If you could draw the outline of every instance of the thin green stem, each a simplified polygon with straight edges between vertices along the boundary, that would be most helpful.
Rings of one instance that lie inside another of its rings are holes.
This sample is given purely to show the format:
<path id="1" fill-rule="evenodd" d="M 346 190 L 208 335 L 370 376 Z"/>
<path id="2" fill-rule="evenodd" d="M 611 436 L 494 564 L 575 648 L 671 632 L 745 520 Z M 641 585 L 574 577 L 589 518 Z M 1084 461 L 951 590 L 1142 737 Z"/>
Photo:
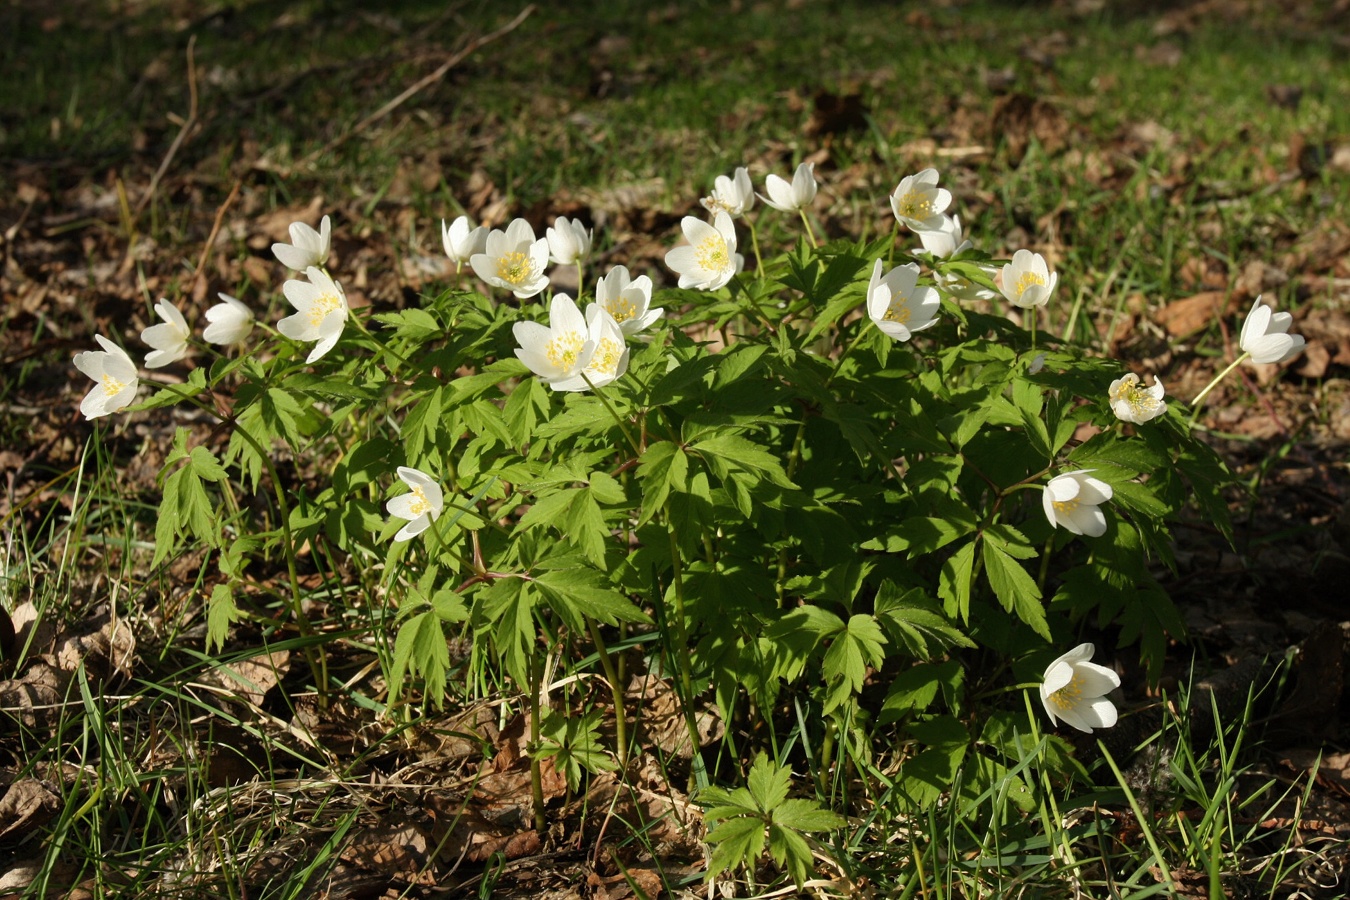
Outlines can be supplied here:
<path id="1" fill-rule="evenodd" d="M 542 663 L 539 652 L 534 652 L 531 656 L 529 667 L 529 725 L 530 729 L 529 746 L 531 785 L 534 825 L 537 832 L 544 834 L 547 825 L 544 813 L 544 803 L 541 762 L 539 754 L 541 729 L 540 720 L 540 700 L 542 676 Z"/>
<path id="2" fill-rule="evenodd" d="M 819 245 L 804 209 L 799 209 L 798 211 L 804 225 L 807 235 L 811 242 L 813 247 L 818 247 Z"/>
<path id="3" fill-rule="evenodd" d="M 1204 400 L 1208 395 L 1220 382 L 1243 362 L 1250 357 L 1250 353 L 1244 352 L 1215 377 L 1192 401 L 1192 415 L 1189 423 L 1193 426 L 1198 416 Z"/>
<path id="4" fill-rule="evenodd" d="M 578 306 L 585 291 L 585 286 L 583 262 L 580 256 L 576 261 L 576 264 L 578 280 L 577 295 L 575 299 Z"/>
<path id="5" fill-rule="evenodd" d="M 626 711 L 623 686 L 618 672 L 604 642 L 598 626 L 594 620 L 587 616 L 585 621 L 610 687 L 615 709 L 615 735 L 616 747 L 620 765 L 626 767 L 627 761 Z"/>
<path id="6" fill-rule="evenodd" d="M 582 371 L 582 377 L 590 388 L 594 395 L 600 399 L 613 418 L 637 456 L 641 456 L 643 451 L 639 443 L 634 437 L 628 428 L 626 423 L 599 387 L 592 383 L 588 376 Z"/>
<path id="7" fill-rule="evenodd" d="M 704 787 L 707 783 L 707 775 L 701 754 L 700 740 L 693 705 L 694 698 L 690 660 L 691 651 L 686 620 L 684 585 L 680 550 L 673 526 L 669 502 L 667 498 L 663 517 L 668 536 L 673 570 L 672 575 L 676 601 L 675 624 L 678 647 L 667 647 L 667 656 L 675 659 L 680 679 L 686 724 L 691 742 L 691 787 Z"/>
<path id="8" fill-rule="evenodd" d="M 763 278 L 764 274 L 764 269 L 757 235 L 757 231 L 754 224 L 747 214 L 746 222 L 749 229 L 752 242 L 752 247 L 756 262 L 756 269 L 757 277 Z"/>
<path id="9" fill-rule="evenodd" d="M 745 299 L 744 305 L 747 311 L 763 325 L 769 334 L 776 333 L 776 328 L 753 301 L 752 297 L 748 289 L 742 282 L 739 273 L 732 277 L 729 283 L 732 287 L 734 297 L 738 294 Z"/>
<path id="10" fill-rule="evenodd" d="M 353 314 L 349 314 L 349 318 L 360 332 L 369 339 L 381 352 L 397 361 L 405 367 L 410 365 L 407 359 L 390 348 L 385 344 L 375 339 L 373 334 L 362 321 L 359 316 Z"/>

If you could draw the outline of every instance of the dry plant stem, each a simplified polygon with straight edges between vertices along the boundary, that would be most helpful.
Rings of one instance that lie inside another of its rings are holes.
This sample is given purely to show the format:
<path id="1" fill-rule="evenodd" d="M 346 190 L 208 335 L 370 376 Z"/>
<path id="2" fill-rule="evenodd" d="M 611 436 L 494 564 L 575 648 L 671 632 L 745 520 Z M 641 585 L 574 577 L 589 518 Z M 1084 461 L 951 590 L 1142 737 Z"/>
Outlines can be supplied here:
<path id="1" fill-rule="evenodd" d="M 618 673 L 597 625 L 593 619 L 587 616 L 585 621 L 611 689 L 612 698 L 615 706 L 615 739 L 620 766 L 626 766 L 627 756 L 626 715 L 623 687 Z"/>
<path id="2" fill-rule="evenodd" d="M 218 209 L 213 224 L 212 229 L 203 246 L 202 252 L 189 282 L 188 293 L 193 293 L 202 276 L 211 250 L 222 225 L 224 215 L 237 197 L 242 184 L 242 179 L 236 179 L 226 199 Z"/>
<path id="3" fill-rule="evenodd" d="M 197 125 L 198 111 L 198 93 L 194 54 L 196 34 L 189 37 L 186 51 L 190 102 L 188 115 L 158 168 L 152 178 L 146 191 L 136 205 L 135 213 L 137 217 L 152 200 L 165 173 L 190 132 Z"/>
<path id="4" fill-rule="evenodd" d="M 308 167 L 318 158 L 339 146 L 368 127 L 386 116 L 420 91 L 443 79 L 450 70 L 478 49 L 504 36 L 519 27 L 537 8 L 530 3 L 505 26 L 471 41 L 464 47 L 450 56 L 440 67 L 411 86 L 373 113 L 363 119 L 350 129 L 334 138 L 320 148 L 307 155 L 293 168 Z"/>

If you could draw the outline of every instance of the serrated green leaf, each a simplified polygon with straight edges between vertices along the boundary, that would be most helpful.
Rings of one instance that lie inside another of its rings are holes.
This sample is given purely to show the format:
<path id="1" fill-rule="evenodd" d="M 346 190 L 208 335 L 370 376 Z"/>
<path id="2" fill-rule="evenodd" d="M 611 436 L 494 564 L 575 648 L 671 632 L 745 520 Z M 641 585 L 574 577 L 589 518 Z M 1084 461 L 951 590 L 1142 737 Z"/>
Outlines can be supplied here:
<path id="1" fill-rule="evenodd" d="M 391 694 L 396 696 L 400 693 L 405 673 L 415 676 L 420 673 L 425 681 L 424 699 L 430 700 L 439 708 L 443 707 L 449 659 L 448 645 L 443 631 L 441 619 L 432 608 L 407 618 L 402 624 L 395 639 L 393 667 L 390 676 Z"/>
<path id="2" fill-rule="evenodd" d="M 971 541 L 960 548 L 948 559 L 944 562 L 940 575 L 938 592 L 948 616 L 958 617 L 964 622 L 968 622 L 976 541 Z"/>
<path id="3" fill-rule="evenodd" d="M 218 584 L 213 587 L 208 601 L 207 626 L 205 649 L 209 653 L 214 649 L 222 649 L 228 636 L 229 626 L 234 622 L 243 618 L 236 605 L 233 593 L 227 584 Z"/>
<path id="4" fill-rule="evenodd" d="M 1052 639 L 1046 619 L 1041 592 L 1027 571 L 994 540 L 985 540 L 982 547 L 982 560 L 986 577 L 995 594 L 1005 609 L 1014 613 L 1038 634 L 1048 641 Z"/>

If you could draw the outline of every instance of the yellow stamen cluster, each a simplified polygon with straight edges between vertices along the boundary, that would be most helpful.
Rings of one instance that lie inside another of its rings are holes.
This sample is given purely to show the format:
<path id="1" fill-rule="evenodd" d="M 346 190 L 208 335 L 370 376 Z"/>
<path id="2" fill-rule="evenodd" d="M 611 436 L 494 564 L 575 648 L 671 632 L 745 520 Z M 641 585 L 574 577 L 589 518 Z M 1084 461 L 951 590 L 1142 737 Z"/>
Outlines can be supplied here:
<path id="1" fill-rule="evenodd" d="M 414 517 L 418 517 L 430 511 L 431 505 L 425 496 L 422 485 L 412 487 L 411 492 L 414 498 L 409 507 L 409 513 Z"/>
<path id="2" fill-rule="evenodd" d="M 1015 285 L 1016 293 L 1019 299 L 1031 286 L 1035 285 L 1044 286 L 1046 283 L 1046 279 L 1037 273 L 1032 271 L 1026 271 L 1021 274 Z"/>
<path id="3" fill-rule="evenodd" d="M 1076 670 L 1071 681 L 1063 687 L 1049 695 L 1049 701 L 1061 710 L 1073 708 L 1080 703 L 1083 695 L 1083 678 Z"/>
<path id="4" fill-rule="evenodd" d="M 906 218 L 921 219 L 931 218 L 934 214 L 934 205 L 931 196 L 921 191 L 912 189 L 901 198 L 897 205 L 900 215 Z"/>
<path id="5" fill-rule="evenodd" d="M 912 310 L 902 302 L 898 301 L 893 301 L 888 307 L 883 317 L 884 320 L 900 324 L 904 324 L 911 318 Z"/>
<path id="6" fill-rule="evenodd" d="M 699 266 L 705 270 L 714 272 L 723 270 L 727 267 L 729 260 L 728 249 L 725 239 L 719 234 L 713 234 L 705 238 L 695 249 L 695 259 Z"/>
<path id="7" fill-rule="evenodd" d="M 341 307 L 341 300 L 336 294 L 324 293 L 311 305 L 307 311 L 310 324 L 315 328 L 319 327 L 328 315 Z"/>
<path id="8" fill-rule="evenodd" d="M 1052 504 L 1055 510 L 1059 513 L 1071 513 L 1077 510 L 1081 505 L 1081 500 L 1077 497 L 1067 500 L 1053 500 Z"/>
<path id="9" fill-rule="evenodd" d="M 549 362 L 562 370 L 571 370 L 575 365 L 584 345 L 584 338 L 578 331 L 569 331 L 555 337 L 550 340 L 546 346 L 545 355 Z"/>
<path id="10" fill-rule="evenodd" d="M 622 346 L 610 338 L 604 338 L 598 344 L 592 359 L 589 370 L 602 374 L 608 375 L 616 372 L 622 353 Z"/>
<path id="11" fill-rule="evenodd" d="M 105 395 L 111 397 L 122 391 L 126 387 L 125 383 L 118 380 L 105 372 L 101 377 L 101 381 Z"/>
<path id="12" fill-rule="evenodd" d="M 1139 381 L 1137 376 L 1127 375 L 1120 385 L 1111 392 L 1111 401 L 1124 400 L 1136 414 L 1143 416 L 1153 414 L 1161 406 L 1161 401 L 1150 393 L 1148 389 Z"/>
<path id="13" fill-rule="evenodd" d="M 611 315 L 616 323 L 620 324 L 636 316 L 637 312 L 636 306 L 630 301 L 620 296 L 606 302 L 605 308 Z"/>
<path id="14" fill-rule="evenodd" d="M 497 276 L 508 283 L 514 285 L 519 285 L 529 279 L 533 272 L 533 262 L 525 252 L 519 251 L 511 251 L 499 257 L 497 265 Z"/>
<path id="15" fill-rule="evenodd" d="M 731 206 L 719 198 L 717 194 L 714 194 L 702 199 L 701 203 L 708 212 L 715 214 L 719 211 L 724 211 L 731 214 Z"/>

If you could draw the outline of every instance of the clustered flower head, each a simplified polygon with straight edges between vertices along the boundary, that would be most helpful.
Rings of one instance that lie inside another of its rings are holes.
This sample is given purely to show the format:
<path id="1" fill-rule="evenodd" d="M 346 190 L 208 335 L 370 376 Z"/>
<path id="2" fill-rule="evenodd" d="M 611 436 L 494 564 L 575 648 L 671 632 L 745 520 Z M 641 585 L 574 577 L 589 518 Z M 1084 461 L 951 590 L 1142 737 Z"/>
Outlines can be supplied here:
<path id="1" fill-rule="evenodd" d="M 798 166 L 790 183 L 776 174 L 767 175 L 765 186 L 768 196 L 759 195 L 761 200 L 774 209 L 786 212 L 798 212 L 809 207 L 817 194 L 818 186 L 813 174 L 814 163 L 803 163 Z"/>
<path id="2" fill-rule="evenodd" d="M 1239 341 L 1241 349 L 1256 363 L 1280 363 L 1292 358 L 1302 351 L 1306 340 L 1301 336 L 1287 334 L 1293 320 L 1292 315 L 1286 312 L 1273 313 L 1270 307 L 1262 303 L 1262 297 L 1258 295 L 1242 327 Z"/>
<path id="3" fill-rule="evenodd" d="M 328 353 L 336 344 L 344 329 L 349 310 L 345 295 L 340 286 L 324 270 L 311 265 L 305 272 L 308 281 L 288 280 L 283 286 L 283 293 L 297 312 L 278 323 L 277 330 L 286 337 L 303 342 L 318 341 L 305 361 L 312 364 Z"/>
<path id="4" fill-rule="evenodd" d="M 881 331 L 893 339 L 901 342 L 909 340 L 913 333 L 928 328 L 936 322 L 936 314 L 940 306 L 940 298 L 936 289 L 926 286 L 918 286 L 919 267 L 912 263 L 896 267 L 884 275 L 882 261 L 877 259 L 867 290 L 866 300 L 868 315 Z"/>
<path id="5" fill-rule="evenodd" d="M 459 216 L 448 227 L 442 219 L 442 240 L 444 250 L 448 258 L 458 266 L 468 263 L 474 255 L 485 252 L 487 240 L 487 229 L 482 226 L 475 227 L 467 216 Z"/>
<path id="6" fill-rule="evenodd" d="M 181 312 L 166 299 L 160 298 L 155 308 L 163 322 L 144 329 L 141 333 L 141 340 L 152 348 L 152 352 L 147 355 L 145 362 L 146 368 L 159 368 L 170 364 L 186 356 L 191 332 Z"/>
<path id="7" fill-rule="evenodd" d="M 1045 306 L 1056 289 L 1058 274 L 1049 271 L 1046 261 L 1040 254 L 1021 248 L 1014 255 L 1010 263 L 1001 269 L 1001 291 L 1011 304 L 1027 309 Z"/>
<path id="8" fill-rule="evenodd" d="M 104 349 L 77 353 L 72 360 L 78 370 L 97 382 L 83 399 L 80 406 L 81 413 L 90 420 L 116 412 L 133 402 L 139 385 L 136 365 L 124 350 L 100 334 L 95 334 L 95 340 Z"/>
<path id="9" fill-rule="evenodd" d="M 289 228 L 292 244 L 274 243 L 271 248 L 275 256 L 282 264 L 295 271 L 303 271 L 314 266 L 322 267 L 326 262 L 329 255 L 331 243 L 331 225 L 329 217 L 325 215 L 321 221 L 320 230 L 316 232 L 309 224 L 299 221 L 292 223 Z"/>
<path id="10" fill-rule="evenodd" d="M 1064 473 L 1053 478 L 1046 484 L 1043 495 L 1043 505 L 1045 514 L 1052 527 L 1062 527 L 1075 534 L 1098 537 L 1106 531 L 1106 518 L 1099 506 L 1113 496 L 1113 488 L 1105 482 L 1090 476 L 1091 468 Z"/>
<path id="11" fill-rule="evenodd" d="M 727 212 L 719 210 L 710 224 L 692 216 L 682 218 L 681 227 L 688 244 L 673 248 L 666 254 L 665 264 L 679 275 L 678 286 L 683 289 L 716 290 L 726 285 L 741 267 L 744 259 L 736 252 L 737 240 L 731 217 Z"/>
<path id="12" fill-rule="evenodd" d="M 488 233 L 484 251 L 471 256 L 470 265 L 477 276 L 489 285 L 512 292 L 520 300 L 537 295 L 548 286 L 549 281 L 545 272 L 550 254 L 548 237 L 536 239 L 533 229 L 526 220 L 517 217 L 504 230 L 494 229 Z"/>
<path id="13" fill-rule="evenodd" d="M 1111 408 L 1120 420 L 1136 424 L 1143 424 L 1163 414 L 1166 410 L 1166 404 L 1162 399 L 1164 395 L 1164 385 L 1155 377 L 1152 386 L 1146 387 L 1135 373 L 1129 373 L 1124 376 L 1111 382 L 1108 393 Z"/>
<path id="14" fill-rule="evenodd" d="M 952 200 L 951 192 L 937 186 L 940 175 L 935 168 L 927 168 L 916 174 L 904 177 L 891 194 L 890 201 L 893 212 L 899 222 L 916 232 L 942 230 L 944 215 Z"/>
<path id="15" fill-rule="evenodd" d="M 1090 662 L 1095 650 L 1093 643 L 1084 643 L 1057 658 L 1045 671 L 1040 688 L 1042 704 L 1052 723 L 1063 722 L 1080 731 L 1089 733 L 1096 728 L 1108 728 L 1115 725 L 1118 717 L 1116 708 L 1106 695 L 1120 686 L 1119 676 L 1109 668 Z"/>
<path id="16" fill-rule="evenodd" d="M 385 506 L 389 515 L 409 521 L 392 539 L 396 542 L 407 541 L 425 531 L 440 515 L 443 509 L 443 492 L 438 482 L 428 474 L 414 468 L 400 466 L 397 470 L 398 477 L 410 488 L 409 492 L 390 499 Z"/>
<path id="17" fill-rule="evenodd" d="M 719 211 L 723 211 L 734 218 L 741 216 L 754 207 L 755 195 L 747 169 L 739 166 L 731 177 L 720 175 L 715 178 L 712 195 L 701 199 L 701 203 L 708 212 L 714 214 Z"/>

